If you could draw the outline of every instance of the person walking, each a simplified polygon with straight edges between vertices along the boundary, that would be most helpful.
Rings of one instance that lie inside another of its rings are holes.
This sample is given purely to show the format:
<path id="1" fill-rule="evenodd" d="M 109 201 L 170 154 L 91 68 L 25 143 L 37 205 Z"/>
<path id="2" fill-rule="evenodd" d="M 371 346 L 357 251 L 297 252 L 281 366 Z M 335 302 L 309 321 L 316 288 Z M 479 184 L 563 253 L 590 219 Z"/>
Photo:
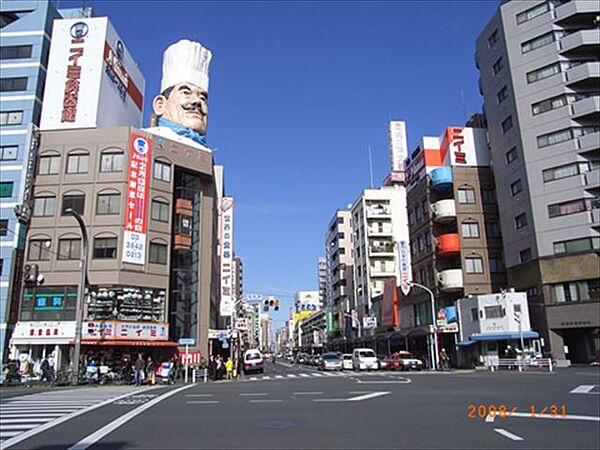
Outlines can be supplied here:
<path id="1" fill-rule="evenodd" d="M 224 371 L 225 371 L 223 360 L 221 355 L 218 355 L 216 361 L 216 379 L 218 380 L 222 380 L 224 375 Z"/>
<path id="2" fill-rule="evenodd" d="M 141 386 L 142 384 L 144 374 L 145 364 L 144 360 L 141 353 L 138 353 L 138 355 L 137 359 L 134 364 L 135 376 L 135 385 L 137 386 Z"/>
<path id="3" fill-rule="evenodd" d="M 225 364 L 226 374 L 226 378 L 227 380 L 231 380 L 232 379 L 233 369 L 233 362 L 231 358 L 228 358 Z"/>
<path id="4" fill-rule="evenodd" d="M 440 355 L 442 370 L 449 370 L 450 368 L 450 359 L 445 349 L 446 348 L 442 348 L 440 352 Z"/>
<path id="5" fill-rule="evenodd" d="M 214 355 L 210 355 L 208 366 L 208 375 L 210 380 L 213 381 L 216 379 L 216 361 Z"/>
<path id="6" fill-rule="evenodd" d="M 146 371 L 148 383 L 153 385 L 156 384 L 156 366 L 152 358 L 148 356 L 146 367 Z"/>
<path id="7" fill-rule="evenodd" d="M 45 356 L 42 361 L 40 369 L 41 371 L 41 381 L 52 381 L 50 364 L 47 358 Z"/>

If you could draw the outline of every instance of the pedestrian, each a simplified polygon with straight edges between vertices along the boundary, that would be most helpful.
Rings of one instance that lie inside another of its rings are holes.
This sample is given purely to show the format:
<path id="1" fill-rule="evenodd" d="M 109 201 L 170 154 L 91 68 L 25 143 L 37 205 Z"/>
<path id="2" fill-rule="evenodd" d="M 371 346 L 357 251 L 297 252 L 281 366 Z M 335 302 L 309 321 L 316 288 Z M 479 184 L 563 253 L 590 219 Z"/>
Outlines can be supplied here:
<path id="1" fill-rule="evenodd" d="M 148 356 L 146 367 L 146 371 L 148 383 L 153 385 L 156 384 L 156 378 L 155 380 L 156 372 L 156 367 L 154 362 L 152 358 Z"/>
<path id="2" fill-rule="evenodd" d="M 218 355 L 216 359 L 216 379 L 218 380 L 222 380 L 224 375 L 224 371 L 225 371 L 223 360 L 221 355 Z"/>
<path id="3" fill-rule="evenodd" d="M 174 358 L 175 380 L 179 380 L 182 376 L 182 367 L 181 360 L 178 354 L 177 353 L 174 357 Z"/>
<path id="4" fill-rule="evenodd" d="M 210 380 L 214 381 L 216 378 L 216 361 L 214 355 L 210 355 L 208 366 L 208 375 Z"/>
<path id="5" fill-rule="evenodd" d="M 450 359 L 445 349 L 446 348 L 442 348 L 440 353 L 440 357 L 442 370 L 449 370 L 450 368 Z"/>
<path id="6" fill-rule="evenodd" d="M 52 381 L 50 364 L 47 358 L 45 356 L 43 360 L 42 359 L 41 367 L 40 367 L 42 375 L 41 376 L 41 381 Z"/>
<path id="7" fill-rule="evenodd" d="M 232 378 L 233 367 L 233 363 L 232 359 L 228 357 L 228 358 L 225 364 L 226 374 L 226 378 L 227 380 L 231 380 Z"/>
<path id="8" fill-rule="evenodd" d="M 135 376 L 135 385 L 137 386 L 141 386 L 142 384 L 143 379 L 144 375 L 145 363 L 141 353 L 138 353 L 138 355 L 137 359 L 134 364 Z"/>

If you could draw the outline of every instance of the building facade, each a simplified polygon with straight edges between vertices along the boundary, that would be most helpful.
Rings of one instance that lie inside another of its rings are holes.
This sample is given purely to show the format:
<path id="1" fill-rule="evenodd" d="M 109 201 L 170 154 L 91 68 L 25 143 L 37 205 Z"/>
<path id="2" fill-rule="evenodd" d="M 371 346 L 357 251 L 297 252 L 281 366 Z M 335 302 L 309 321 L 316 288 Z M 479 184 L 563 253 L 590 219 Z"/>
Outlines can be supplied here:
<path id="1" fill-rule="evenodd" d="M 574 0 L 569 2 L 555 1 L 503 2 L 477 39 L 476 63 L 480 73 L 480 87 L 488 124 L 509 285 L 528 294 L 533 327 L 544 331 L 544 351 L 558 359 L 584 363 L 597 359 L 600 348 L 600 280 L 598 276 L 600 240 L 599 175 L 600 128 L 600 76 L 598 19 L 600 8 L 597 2 Z"/>

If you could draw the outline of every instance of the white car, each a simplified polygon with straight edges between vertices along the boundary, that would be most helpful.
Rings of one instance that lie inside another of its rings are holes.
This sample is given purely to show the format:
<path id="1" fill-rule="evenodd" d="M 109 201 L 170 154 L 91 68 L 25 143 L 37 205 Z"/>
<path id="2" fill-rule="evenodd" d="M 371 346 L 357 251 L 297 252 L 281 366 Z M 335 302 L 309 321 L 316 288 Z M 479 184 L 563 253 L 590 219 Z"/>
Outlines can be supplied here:
<path id="1" fill-rule="evenodd" d="M 352 354 L 343 354 L 342 357 L 342 366 L 343 370 L 353 370 Z"/>
<path id="2" fill-rule="evenodd" d="M 354 370 L 376 370 L 379 368 L 379 364 L 377 356 L 373 350 L 369 348 L 358 348 L 353 351 L 352 358 L 353 366 Z"/>
<path id="3" fill-rule="evenodd" d="M 264 362 L 263 357 L 259 350 L 255 349 L 250 349 L 245 351 L 243 359 L 243 369 L 245 374 L 249 373 L 254 372 L 264 373 Z"/>

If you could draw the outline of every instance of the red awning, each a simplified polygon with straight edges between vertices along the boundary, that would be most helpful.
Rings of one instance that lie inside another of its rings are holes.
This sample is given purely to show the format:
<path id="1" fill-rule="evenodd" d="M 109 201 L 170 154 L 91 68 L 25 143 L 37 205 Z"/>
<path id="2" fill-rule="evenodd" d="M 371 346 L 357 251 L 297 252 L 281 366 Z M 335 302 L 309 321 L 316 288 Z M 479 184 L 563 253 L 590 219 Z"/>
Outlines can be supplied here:
<path id="1" fill-rule="evenodd" d="M 161 341 L 152 341 L 130 340 L 82 340 L 81 344 L 84 345 L 114 346 L 129 346 L 138 347 L 142 346 L 147 347 L 152 346 L 173 347 L 177 347 L 177 342 Z M 74 345 L 74 341 L 70 341 L 69 345 Z"/>

